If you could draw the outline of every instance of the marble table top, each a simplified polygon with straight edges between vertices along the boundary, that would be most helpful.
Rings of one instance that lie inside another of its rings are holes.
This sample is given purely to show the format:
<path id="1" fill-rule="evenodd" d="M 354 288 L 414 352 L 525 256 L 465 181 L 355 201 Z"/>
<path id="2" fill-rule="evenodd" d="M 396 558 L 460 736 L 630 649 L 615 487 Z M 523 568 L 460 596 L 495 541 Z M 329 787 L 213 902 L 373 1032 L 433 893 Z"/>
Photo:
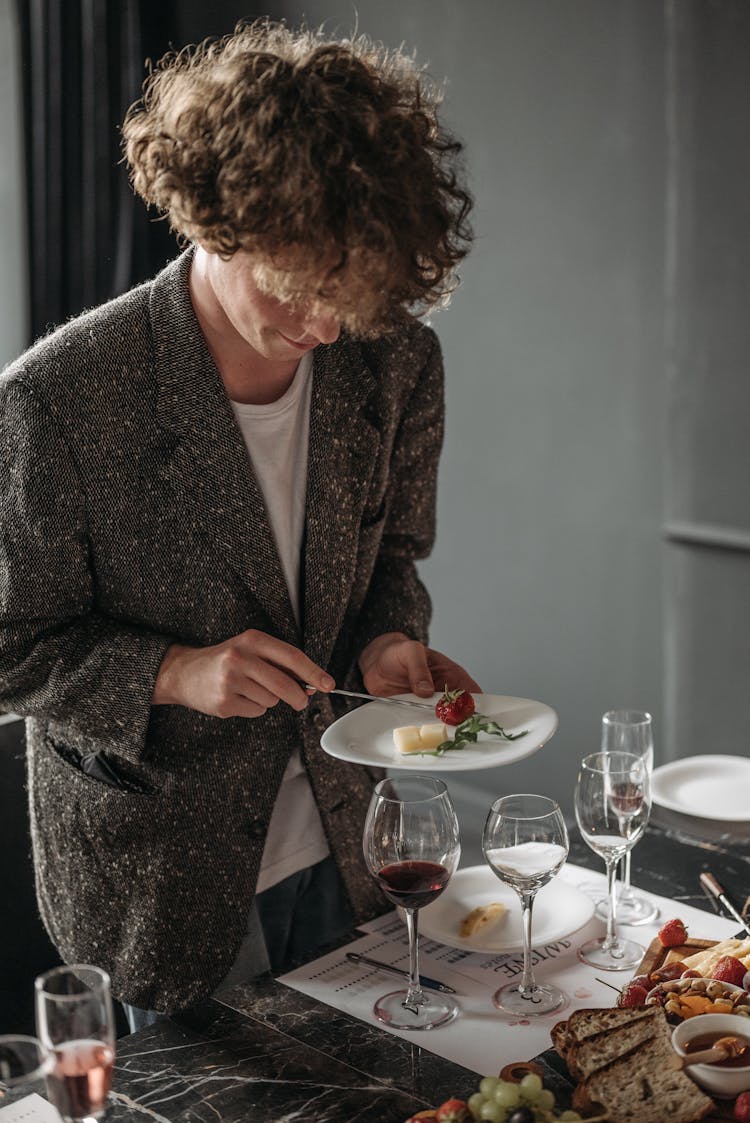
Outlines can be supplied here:
<path id="1" fill-rule="evenodd" d="M 212 1000 L 178 1020 L 162 1018 L 155 1025 L 119 1040 L 112 1103 L 106 1122 L 135 1121 L 161 1123 L 396 1123 L 453 1095 L 466 1099 L 477 1088 L 478 1076 L 429 1052 L 429 1037 L 403 1041 L 265 977 L 225 993 L 222 1002 Z M 633 882 L 637 887 L 706 909 L 712 908 L 697 882 L 700 871 L 708 868 L 721 880 L 733 901 L 741 906 L 750 892 L 750 838 L 733 836 L 707 821 L 689 820 L 670 814 L 666 820 L 658 814 L 633 853 Z M 552 1052 L 535 1059 L 545 1068 L 545 1081 L 563 1104 L 569 1089 L 563 1065 Z M 599 870 L 600 863 L 572 830 L 570 861 Z"/>

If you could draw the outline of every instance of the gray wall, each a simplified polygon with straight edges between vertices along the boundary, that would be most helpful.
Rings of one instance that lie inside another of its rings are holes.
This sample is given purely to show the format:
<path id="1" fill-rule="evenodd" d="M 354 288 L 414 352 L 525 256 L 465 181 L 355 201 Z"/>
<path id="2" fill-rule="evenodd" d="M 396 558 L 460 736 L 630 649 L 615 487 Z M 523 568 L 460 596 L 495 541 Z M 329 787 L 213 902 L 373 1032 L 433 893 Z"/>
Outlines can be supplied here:
<path id="1" fill-rule="evenodd" d="M 745 0 L 724 0 L 720 3 L 670 1 L 666 6 L 668 50 L 668 136 L 666 366 L 668 406 L 665 530 L 668 543 L 665 591 L 665 729 L 670 756 L 709 752 L 750 754 L 747 714 L 748 674 L 750 663 L 750 461 L 749 423 L 750 283 L 750 7 Z"/>
<path id="2" fill-rule="evenodd" d="M 476 202 L 476 247 L 463 268 L 463 284 L 450 309 L 434 317 L 448 363 L 447 437 L 441 471 L 438 544 L 424 570 L 435 604 L 433 643 L 468 665 L 487 691 L 544 699 L 560 712 L 560 731 L 542 754 L 504 770 L 450 777 L 465 822 L 481 826 L 490 798 L 513 789 L 543 791 L 570 803 L 579 758 L 597 747 L 601 712 L 617 706 L 648 708 L 655 714 L 658 757 L 662 749 L 661 532 L 665 393 L 663 372 L 664 122 L 664 20 L 661 5 L 650 0 L 358 0 L 358 29 L 390 44 L 407 43 L 437 79 L 447 78 L 445 116 L 464 139 Z M 350 33 L 354 16 L 349 2 L 286 4 L 288 17 Z"/>

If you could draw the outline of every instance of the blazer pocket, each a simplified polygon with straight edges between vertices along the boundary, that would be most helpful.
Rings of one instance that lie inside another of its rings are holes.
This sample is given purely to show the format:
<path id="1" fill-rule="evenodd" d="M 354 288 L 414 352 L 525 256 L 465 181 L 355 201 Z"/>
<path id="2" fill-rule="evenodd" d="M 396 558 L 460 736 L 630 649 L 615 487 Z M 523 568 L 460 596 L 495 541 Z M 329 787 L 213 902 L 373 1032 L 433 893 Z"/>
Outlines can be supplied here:
<path id="1" fill-rule="evenodd" d="M 112 755 L 102 751 L 92 752 L 82 752 L 77 748 L 47 734 L 44 738 L 45 745 L 57 756 L 58 760 L 66 765 L 85 782 L 103 786 L 128 794 L 150 796 L 158 794 L 158 789 L 153 785 L 128 773 L 119 761 L 114 761 Z"/>

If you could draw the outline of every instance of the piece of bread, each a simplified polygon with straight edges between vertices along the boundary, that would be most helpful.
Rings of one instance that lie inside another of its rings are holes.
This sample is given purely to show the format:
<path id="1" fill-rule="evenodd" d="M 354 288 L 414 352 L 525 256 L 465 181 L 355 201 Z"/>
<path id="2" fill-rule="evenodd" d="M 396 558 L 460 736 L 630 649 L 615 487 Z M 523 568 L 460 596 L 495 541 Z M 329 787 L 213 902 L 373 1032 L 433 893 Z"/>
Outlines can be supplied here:
<path id="1" fill-rule="evenodd" d="M 610 1029 L 629 1024 L 637 1020 L 654 1016 L 654 1011 L 659 1007 L 639 1007 L 585 1008 L 574 1011 L 567 1020 L 566 1031 L 569 1046 L 582 1041 L 594 1035 Z"/>
<path id="2" fill-rule="evenodd" d="M 567 1033 L 567 1020 L 562 1020 L 555 1024 L 550 1031 L 553 1046 L 559 1055 L 565 1060 L 567 1051 L 571 1043 Z"/>
<path id="3" fill-rule="evenodd" d="M 460 926 L 460 934 L 462 938 L 470 938 L 477 935 L 488 927 L 497 923 L 506 916 L 509 910 L 502 902 L 492 902 L 485 905 L 479 906 L 463 917 Z"/>
<path id="4" fill-rule="evenodd" d="M 661 1011 L 657 1006 L 647 1008 L 653 1015 L 633 1018 L 629 1021 L 588 1036 L 584 1040 L 570 1044 L 565 1058 L 571 1076 L 576 1080 L 584 1080 L 601 1068 L 631 1052 L 649 1038 L 653 1038 L 657 1010 Z"/>
<path id="5" fill-rule="evenodd" d="M 583 1114 L 603 1109 L 610 1123 L 692 1123 L 707 1115 L 714 1107 L 713 1101 L 682 1071 L 669 1067 L 673 1055 L 667 1024 L 665 1020 L 656 1024 L 657 1033 L 640 1044 L 637 1048 L 594 1072 L 578 1085 L 573 1096 L 573 1108 Z"/>

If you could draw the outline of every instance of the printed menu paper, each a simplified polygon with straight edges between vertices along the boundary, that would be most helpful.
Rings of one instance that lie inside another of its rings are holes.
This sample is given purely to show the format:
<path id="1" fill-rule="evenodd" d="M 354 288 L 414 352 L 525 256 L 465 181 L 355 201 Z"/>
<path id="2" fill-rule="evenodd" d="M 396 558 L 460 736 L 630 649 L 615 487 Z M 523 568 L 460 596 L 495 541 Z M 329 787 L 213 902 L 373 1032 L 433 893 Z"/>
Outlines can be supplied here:
<path id="1" fill-rule="evenodd" d="M 376 999 L 400 985 L 394 977 L 364 964 L 353 964 L 345 958 L 350 950 L 408 970 L 408 943 L 404 923 L 395 911 L 363 926 L 364 936 L 350 944 L 281 977 L 279 981 L 352 1016 L 420 1046 L 482 1075 L 497 1074 L 506 1063 L 532 1058 L 551 1046 L 550 1028 L 577 1008 L 611 1006 L 617 1001 L 613 988 L 623 987 L 633 972 L 615 972 L 592 968 L 577 959 L 576 949 L 589 938 L 605 934 L 605 923 L 594 918 L 576 932 L 534 950 L 534 969 L 538 981 L 553 980 L 569 998 L 567 1005 L 547 1015 L 527 1018 L 504 1015 L 493 1006 L 492 995 L 502 984 L 517 979 L 523 969 L 521 952 L 495 955 L 472 953 L 446 946 L 427 939 L 420 939 L 420 972 L 454 987 L 461 1011 L 454 1021 L 429 1033 L 412 1034 L 387 1028 L 376 1020 L 371 1010 Z M 720 940 L 735 935 L 737 923 L 668 899 L 637 891 L 653 900 L 660 909 L 660 919 L 649 925 L 621 928 L 646 948 L 666 918 L 679 914 L 691 930 L 703 938 Z M 568 863 L 558 876 L 600 901 L 606 894 L 605 875 Z"/>
<path id="2" fill-rule="evenodd" d="M 5 1107 L 0 1107 L 0 1123 L 63 1123 L 56 1108 L 41 1096 L 35 1093 L 26 1096 L 12 1104 Z"/>

